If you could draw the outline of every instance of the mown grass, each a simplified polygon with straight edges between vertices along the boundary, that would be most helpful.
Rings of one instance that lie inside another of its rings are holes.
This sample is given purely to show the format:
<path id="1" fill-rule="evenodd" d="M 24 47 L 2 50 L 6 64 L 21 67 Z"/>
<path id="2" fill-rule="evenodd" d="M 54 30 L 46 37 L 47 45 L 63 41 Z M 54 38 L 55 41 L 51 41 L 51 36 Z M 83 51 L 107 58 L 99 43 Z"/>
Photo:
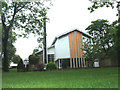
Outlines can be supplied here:
<path id="1" fill-rule="evenodd" d="M 14 71 L 8 72 L 3 72 L 3 80 L 2 87 L 5 88 L 118 88 L 118 68 L 116 67 L 112 68 L 100 68 L 86 69 L 70 70 L 52 71 L 33 72 L 17 72 L 13 70 Z"/>

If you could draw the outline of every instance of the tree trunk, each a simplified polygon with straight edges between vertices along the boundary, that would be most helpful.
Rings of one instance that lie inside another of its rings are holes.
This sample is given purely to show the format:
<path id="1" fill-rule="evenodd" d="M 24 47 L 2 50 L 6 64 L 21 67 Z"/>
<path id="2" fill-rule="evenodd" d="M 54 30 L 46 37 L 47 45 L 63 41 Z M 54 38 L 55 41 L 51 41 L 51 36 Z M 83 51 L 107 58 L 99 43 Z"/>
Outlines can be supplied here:
<path id="1" fill-rule="evenodd" d="M 4 53 L 4 58 L 3 65 L 3 69 L 5 72 L 9 72 L 9 68 L 8 57 L 8 51 L 7 53 L 8 49 L 7 51 L 8 39 L 8 32 L 9 34 L 8 30 L 5 30 L 5 35 L 3 43 L 4 47 L 3 45 L 4 49 L 3 48 Z"/>
<path id="2" fill-rule="evenodd" d="M 116 47 L 117 50 L 117 54 L 119 66 L 118 64 L 119 68 L 120 66 L 120 54 L 119 56 L 120 50 L 120 0 L 118 3 L 118 25 L 117 36 L 116 34 L 117 38 L 117 42 L 116 40 L 117 44 L 117 49 Z"/>
<path id="3" fill-rule="evenodd" d="M 119 66 L 120 68 L 120 54 L 119 56 L 120 52 L 120 16 L 118 22 L 119 23 L 117 33 L 116 37 L 117 35 L 117 49 L 116 47 L 117 51 L 117 54 Z"/>

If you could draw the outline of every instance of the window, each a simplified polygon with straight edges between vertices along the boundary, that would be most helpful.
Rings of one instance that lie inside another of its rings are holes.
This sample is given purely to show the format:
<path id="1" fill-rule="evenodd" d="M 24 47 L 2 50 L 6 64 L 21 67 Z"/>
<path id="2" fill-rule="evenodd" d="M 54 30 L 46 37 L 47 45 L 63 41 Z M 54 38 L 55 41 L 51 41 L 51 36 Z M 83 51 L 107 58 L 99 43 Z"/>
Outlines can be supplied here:
<path id="1" fill-rule="evenodd" d="M 54 54 L 48 54 L 48 64 L 50 62 L 54 62 Z"/>

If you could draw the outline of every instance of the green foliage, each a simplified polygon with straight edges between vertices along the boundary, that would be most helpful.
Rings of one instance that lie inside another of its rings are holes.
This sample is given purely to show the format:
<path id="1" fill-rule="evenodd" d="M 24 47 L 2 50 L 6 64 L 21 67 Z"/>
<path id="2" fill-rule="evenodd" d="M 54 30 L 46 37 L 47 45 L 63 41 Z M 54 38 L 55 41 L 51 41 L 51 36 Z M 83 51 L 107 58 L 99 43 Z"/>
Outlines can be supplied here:
<path id="1" fill-rule="evenodd" d="M 103 1 L 105 0 L 101 1 L 97 1 L 91 0 L 93 4 L 91 7 L 88 7 L 88 10 L 90 10 L 90 12 L 94 12 L 96 8 L 97 9 L 101 7 L 105 7 L 104 6 L 108 8 L 109 7 L 111 7 L 113 9 L 114 8 L 116 4 L 115 5 L 115 0 L 114 3 L 109 1 Z M 117 7 L 117 6 L 116 5 L 116 7 Z"/>
<path id="2" fill-rule="evenodd" d="M 16 49 L 15 46 L 13 45 L 13 43 L 10 42 L 10 41 L 8 41 L 8 50 L 7 51 L 8 51 L 8 63 L 10 63 L 12 61 L 14 62 L 13 58 L 15 56 Z M 2 55 L 4 55 L 3 47 L 2 47 Z M 4 57 L 2 57 L 3 58 L 2 61 L 4 60 Z M 3 44 L 3 43 L 2 44 Z M 3 45 L 2 45 L 3 46 Z"/>
<path id="3" fill-rule="evenodd" d="M 111 38 L 111 36 L 110 32 L 112 29 L 111 25 L 109 24 L 107 20 L 98 20 L 90 22 L 93 23 L 86 28 L 86 29 L 89 34 L 93 36 L 92 41 L 93 39 L 93 43 L 96 45 L 100 45 L 99 46 L 98 48 L 102 49 L 105 53 L 109 48 L 110 50 L 110 48 L 113 44 L 113 38 Z"/>
<path id="4" fill-rule="evenodd" d="M 97 1 L 91 0 L 93 3 L 93 5 L 87 9 L 91 11 L 89 12 L 93 12 L 94 10 L 104 6 L 108 7 L 112 7 L 112 10 L 115 6 L 117 10 L 118 11 L 116 15 L 117 17 L 118 15 L 118 20 L 116 20 L 117 24 L 116 23 L 117 27 L 114 27 L 114 30 L 116 30 L 112 32 L 116 32 L 115 37 L 114 41 L 115 39 L 114 44 L 115 49 L 113 53 L 117 55 L 117 61 L 118 60 L 120 60 L 120 54 L 119 56 L 120 50 L 120 7 L 119 9 L 120 5 L 120 1 L 119 0 L 115 0 L 111 1 L 110 0 L 104 1 L 105 0 L 101 1 Z M 117 28 L 117 33 L 116 31 Z M 113 23 L 114 23 L 114 22 L 113 21 Z M 117 51 L 117 54 L 116 53 Z"/>
<path id="5" fill-rule="evenodd" d="M 50 70 L 54 70 L 58 68 L 56 67 L 55 63 L 51 62 L 47 64 L 46 69 Z"/>
<path id="6" fill-rule="evenodd" d="M 6 16 L 5 18 L 5 22 L 7 22 L 7 25 L 5 26 L 11 27 L 12 30 L 22 30 L 21 34 L 17 35 L 20 36 L 27 37 L 28 34 L 32 33 L 37 35 L 41 35 L 41 30 L 43 26 L 43 22 L 47 21 L 49 19 L 46 16 L 48 8 L 49 9 L 48 7 L 43 4 L 45 3 L 39 2 L 14 2 L 10 1 L 12 2 L 4 1 L 6 2 L 2 2 L 2 13 L 3 17 Z M 15 15 L 13 19 L 13 17 L 14 13 Z M 5 29 L 4 26 L 3 28 Z"/>
<path id="7" fill-rule="evenodd" d="M 10 39 L 9 34 L 10 32 L 15 34 L 15 37 L 18 36 L 28 37 L 29 34 L 32 33 L 36 35 L 42 36 L 41 33 L 42 31 L 41 30 L 43 27 L 43 23 L 47 21 L 48 20 L 46 16 L 47 12 L 47 11 L 49 8 L 43 4 L 46 2 L 43 3 L 42 1 L 38 2 L 33 1 L 31 2 L 15 2 L 11 0 L 2 0 L 4 1 L 0 1 L 0 3 L 2 7 L 0 8 L 2 8 L 1 13 L 1 18 L 3 30 L 3 42 L 4 40 L 3 44 L 4 50 L 3 48 L 4 56 L 4 71 L 9 71 L 8 66 L 8 41 L 12 41 L 8 39 Z M 14 31 L 12 30 L 18 31 L 19 29 L 19 33 L 12 32 Z"/>
<path id="8" fill-rule="evenodd" d="M 18 55 L 15 55 L 13 58 L 12 62 L 17 63 L 19 63 L 21 59 L 22 58 Z"/>
<path id="9" fill-rule="evenodd" d="M 40 64 L 38 65 L 37 66 L 37 70 L 42 71 L 44 70 L 45 65 L 44 64 Z"/>
<path id="10" fill-rule="evenodd" d="M 33 55 L 34 55 L 40 50 L 36 48 L 36 49 L 33 50 Z"/>
<path id="11" fill-rule="evenodd" d="M 24 64 L 23 63 L 22 59 L 21 59 L 18 64 L 17 69 L 19 70 L 20 69 L 24 70 L 25 68 Z"/>
<path id="12" fill-rule="evenodd" d="M 29 58 L 29 63 L 35 65 L 39 63 L 39 58 L 40 60 L 39 56 L 34 55 L 30 55 Z"/>
<path id="13" fill-rule="evenodd" d="M 13 61 L 13 57 L 15 56 L 16 49 L 14 45 L 12 44 L 14 43 L 8 42 L 8 59 L 9 61 Z M 4 53 L 4 52 L 3 51 L 3 53 Z"/>
<path id="14" fill-rule="evenodd" d="M 91 38 L 90 40 L 85 40 L 87 41 L 83 42 L 84 44 L 83 48 L 84 58 L 85 56 L 87 60 L 94 60 L 94 56 L 97 56 L 93 54 L 95 54 L 95 53 L 93 49 L 93 46 Z M 98 52 L 97 48 L 96 49 Z"/>
<path id="15" fill-rule="evenodd" d="M 108 24 L 110 23 L 106 20 L 98 20 L 90 22 L 93 23 L 86 28 L 86 29 L 88 33 L 92 36 L 93 36 L 92 40 L 90 41 L 84 42 L 85 46 L 84 45 L 84 49 L 86 52 L 86 57 L 90 59 L 90 58 L 94 60 L 95 58 L 99 59 L 103 60 L 102 59 L 114 57 L 115 51 L 116 53 L 115 46 L 116 46 L 115 43 L 116 32 L 118 32 L 115 30 L 115 26 L 114 22 L 113 24 Z"/>

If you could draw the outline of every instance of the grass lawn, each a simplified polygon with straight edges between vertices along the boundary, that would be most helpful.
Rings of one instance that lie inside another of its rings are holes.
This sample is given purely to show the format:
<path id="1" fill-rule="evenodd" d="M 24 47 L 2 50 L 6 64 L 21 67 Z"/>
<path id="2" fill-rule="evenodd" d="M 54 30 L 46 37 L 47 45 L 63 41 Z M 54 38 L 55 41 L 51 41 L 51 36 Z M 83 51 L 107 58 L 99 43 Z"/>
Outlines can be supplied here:
<path id="1" fill-rule="evenodd" d="M 50 71 L 34 72 L 17 72 L 13 70 L 10 72 L 3 72 L 3 79 L 2 84 L 3 88 L 118 88 L 118 68 L 116 67 L 112 67 L 114 68 L 99 68 L 87 69 L 69 70 Z"/>

